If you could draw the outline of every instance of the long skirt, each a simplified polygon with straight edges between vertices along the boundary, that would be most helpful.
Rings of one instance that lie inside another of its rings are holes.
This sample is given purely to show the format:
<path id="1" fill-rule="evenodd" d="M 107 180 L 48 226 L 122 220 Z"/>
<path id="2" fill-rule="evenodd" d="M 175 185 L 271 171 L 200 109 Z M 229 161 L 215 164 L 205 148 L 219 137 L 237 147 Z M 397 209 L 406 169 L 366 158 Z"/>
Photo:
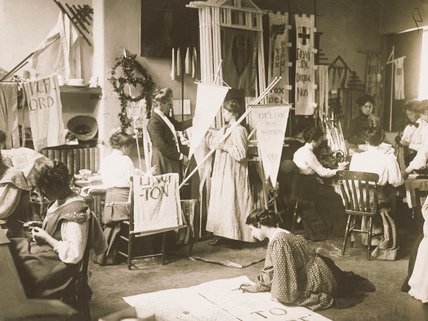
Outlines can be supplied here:
<path id="1" fill-rule="evenodd" d="M 101 255 L 96 258 L 95 262 L 101 265 L 109 265 L 118 263 L 117 245 L 121 229 L 121 222 L 129 219 L 130 209 L 128 201 L 129 197 L 129 188 L 111 188 L 106 191 L 105 207 L 102 214 L 101 221 L 103 229 L 103 233 L 108 245 L 107 250 Z"/>

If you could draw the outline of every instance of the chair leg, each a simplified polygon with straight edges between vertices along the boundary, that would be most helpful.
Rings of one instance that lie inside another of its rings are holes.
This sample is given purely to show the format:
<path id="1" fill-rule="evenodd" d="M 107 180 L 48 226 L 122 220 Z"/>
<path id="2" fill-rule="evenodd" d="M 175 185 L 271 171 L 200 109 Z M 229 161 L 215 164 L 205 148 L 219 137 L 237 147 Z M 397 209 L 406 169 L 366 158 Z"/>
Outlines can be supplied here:
<path id="1" fill-rule="evenodd" d="M 355 229 L 356 221 L 356 217 L 353 216 L 351 220 L 350 235 L 350 247 L 352 248 L 354 247 L 355 239 L 355 233 L 352 231 Z"/>
<path id="2" fill-rule="evenodd" d="M 344 239 L 343 244 L 342 251 L 342 255 L 346 254 L 345 253 L 347 241 L 349 236 L 349 232 L 351 217 L 349 214 L 348 216 L 345 231 Z"/>
<path id="3" fill-rule="evenodd" d="M 368 235 L 368 251 L 367 253 L 369 262 L 371 259 L 371 249 L 372 233 L 372 217 L 369 217 Z"/>
<path id="4" fill-rule="evenodd" d="M 162 241 L 161 258 L 161 265 L 164 265 L 165 261 L 165 255 L 166 239 L 166 233 L 162 233 Z"/>
<path id="5" fill-rule="evenodd" d="M 134 236 L 135 238 L 134 234 L 130 233 L 129 232 L 128 239 L 128 247 L 127 264 L 128 270 L 131 270 L 132 260 L 133 254 L 133 250 Z"/>

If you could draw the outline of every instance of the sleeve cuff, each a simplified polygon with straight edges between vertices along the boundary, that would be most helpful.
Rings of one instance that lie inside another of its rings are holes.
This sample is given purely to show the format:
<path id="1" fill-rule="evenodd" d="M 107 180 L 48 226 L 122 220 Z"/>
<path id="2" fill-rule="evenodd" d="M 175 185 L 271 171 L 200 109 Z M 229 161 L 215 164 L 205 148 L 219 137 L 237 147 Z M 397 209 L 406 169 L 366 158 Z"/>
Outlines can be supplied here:
<path id="1" fill-rule="evenodd" d="M 179 160 L 183 160 L 184 156 L 182 153 L 180 153 Z"/>

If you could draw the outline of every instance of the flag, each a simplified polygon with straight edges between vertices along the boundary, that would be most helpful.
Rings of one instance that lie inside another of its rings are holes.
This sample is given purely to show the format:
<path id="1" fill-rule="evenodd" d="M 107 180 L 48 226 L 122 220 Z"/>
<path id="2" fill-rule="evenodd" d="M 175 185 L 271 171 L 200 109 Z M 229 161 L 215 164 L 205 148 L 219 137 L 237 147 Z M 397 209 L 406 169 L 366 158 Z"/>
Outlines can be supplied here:
<path id="1" fill-rule="evenodd" d="M 278 106 L 261 106 L 260 105 L 252 107 L 252 117 L 257 133 L 258 146 L 260 151 L 265 177 L 270 179 L 272 186 L 276 186 L 278 172 L 280 164 L 284 138 L 288 120 L 290 106 L 286 105 Z"/>
<path id="2" fill-rule="evenodd" d="M 206 84 L 198 83 L 195 112 L 193 119 L 192 135 L 190 141 L 189 159 L 191 157 L 203 139 L 219 110 L 230 87 L 221 86 L 210 84 Z"/>
<path id="3" fill-rule="evenodd" d="M 32 57 L 31 66 L 39 77 L 46 77 L 56 73 L 64 78 L 65 83 L 72 77 L 71 74 L 74 74 L 80 77 L 80 66 L 79 41 L 78 43 L 79 34 L 67 16 L 61 12 L 60 13 L 56 25 L 51 29 L 46 38 L 38 47 L 35 51 Z M 74 63 L 70 63 L 72 59 Z"/>

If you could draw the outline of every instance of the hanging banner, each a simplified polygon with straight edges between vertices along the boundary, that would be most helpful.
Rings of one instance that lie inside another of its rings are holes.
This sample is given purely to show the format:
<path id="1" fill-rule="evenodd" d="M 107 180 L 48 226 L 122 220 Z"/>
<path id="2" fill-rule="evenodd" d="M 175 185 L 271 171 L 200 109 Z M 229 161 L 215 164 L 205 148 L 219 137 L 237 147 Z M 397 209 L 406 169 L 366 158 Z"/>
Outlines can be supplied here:
<path id="1" fill-rule="evenodd" d="M 190 141 L 189 159 L 193 154 L 203 139 L 219 110 L 230 87 L 221 86 L 209 84 L 198 83 L 195 113 L 193 120 L 192 133 Z"/>
<path id="2" fill-rule="evenodd" d="M 31 129 L 34 149 L 38 151 L 46 147 L 57 146 L 65 143 L 65 134 L 62 116 L 62 105 L 60 97 L 60 90 L 58 83 L 57 76 L 53 76 L 41 79 L 34 81 L 23 82 L 24 90 L 28 104 L 29 112 L 29 118 Z"/>
<path id="3" fill-rule="evenodd" d="M 149 177 L 133 176 L 134 218 L 134 232 L 145 232 L 168 228 L 178 227 L 183 224 L 180 202 L 179 187 L 178 189 L 179 175 L 175 173 L 160 175 Z"/>
<path id="4" fill-rule="evenodd" d="M 251 116 L 255 127 L 257 131 L 257 136 L 258 146 L 260 151 L 266 179 L 270 178 L 272 185 L 276 187 L 277 178 L 281 157 L 283 145 L 290 107 L 289 105 L 277 106 L 263 106 L 257 105 L 252 108 Z"/>
<path id="5" fill-rule="evenodd" d="M 319 113 L 322 115 L 329 116 L 329 72 L 328 70 L 329 66 L 325 65 L 318 65 L 317 67 L 318 83 L 319 87 L 318 94 L 319 94 L 318 99 L 318 105 Z"/>
<path id="6" fill-rule="evenodd" d="M 313 115 L 316 106 L 315 99 L 315 91 L 316 87 L 315 82 L 315 76 L 314 53 L 317 51 L 314 48 L 314 32 L 316 31 L 314 27 L 314 15 L 306 16 L 295 15 L 296 27 L 296 52 L 295 99 L 295 115 Z"/>
<path id="7" fill-rule="evenodd" d="M 279 12 L 275 13 L 269 13 L 269 55 L 268 84 L 276 77 L 281 77 L 281 79 L 273 89 L 273 92 L 278 96 L 268 96 L 268 103 L 273 104 L 279 104 L 285 101 L 289 102 L 289 90 L 291 90 L 291 86 L 289 84 L 289 68 L 291 63 L 289 61 L 289 48 L 291 44 L 289 41 L 289 23 L 288 25 L 289 18 L 288 13 L 282 13 Z"/>
<path id="8" fill-rule="evenodd" d="M 374 97 L 376 101 L 375 106 L 383 106 L 382 99 L 382 91 L 383 81 L 382 76 L 383 70 L 382 59 L 380 54 L 374 53 L 368 53 L 367 56 L 366 81 L 366 93 Z"/>
<path id="9" fill-rule="evenodd" d="M 405 99 L 404 90 L 404 58 L 406 57 L 401 57 L 394 60 L 394 66 L 395 64 L 394 73 L 394 99 L 399 100 Z"/>

